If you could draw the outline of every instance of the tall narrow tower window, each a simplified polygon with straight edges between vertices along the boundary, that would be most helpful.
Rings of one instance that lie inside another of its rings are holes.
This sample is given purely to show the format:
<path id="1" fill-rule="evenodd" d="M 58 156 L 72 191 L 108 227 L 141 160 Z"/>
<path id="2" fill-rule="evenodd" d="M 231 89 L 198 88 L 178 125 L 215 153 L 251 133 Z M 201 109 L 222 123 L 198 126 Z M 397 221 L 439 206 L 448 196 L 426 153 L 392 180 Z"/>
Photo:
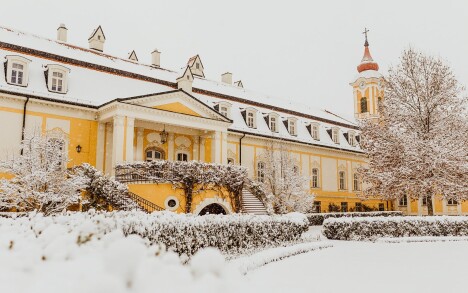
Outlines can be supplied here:
<path id="1" fill-rule="evenodd" d="M 364 113 L 368 112 L 368 108 L 367 99 L 366 97 L 362 97 L 360 102 L 361 106 L 361 113 Z"/>

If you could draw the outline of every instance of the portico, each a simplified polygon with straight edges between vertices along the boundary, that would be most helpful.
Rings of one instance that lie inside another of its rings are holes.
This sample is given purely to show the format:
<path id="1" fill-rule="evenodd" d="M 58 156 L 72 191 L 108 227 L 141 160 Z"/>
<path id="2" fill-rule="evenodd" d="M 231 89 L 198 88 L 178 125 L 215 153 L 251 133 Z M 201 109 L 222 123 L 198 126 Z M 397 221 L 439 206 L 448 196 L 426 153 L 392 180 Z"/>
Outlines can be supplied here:
<path id="1" fill-rule="evenodd" d="M 97 168 L 110 175 L 114 175 L 114 168 L 118 163 L 159 159 L 173 160 L 198 160 L 204 162 L 227 163 L 227 129 L 231 123 L 229 119 L 221 115 L 183 91 L 179 90 L 162 94 L 115 101 L 99 109 L 97 143 L 98 147 L 96 161 Z"/>

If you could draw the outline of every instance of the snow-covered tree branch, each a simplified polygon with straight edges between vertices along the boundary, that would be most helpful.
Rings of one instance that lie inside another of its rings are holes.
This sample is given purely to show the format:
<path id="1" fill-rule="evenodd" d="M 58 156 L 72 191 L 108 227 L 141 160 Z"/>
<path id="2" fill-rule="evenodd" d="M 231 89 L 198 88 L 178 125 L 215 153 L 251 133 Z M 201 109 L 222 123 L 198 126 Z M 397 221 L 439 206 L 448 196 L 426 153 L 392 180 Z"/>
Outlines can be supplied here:
<path id="1" fill-rule="evenodd" d="M 467 97 L 461 97 L 463 89 L 448 65 L 441 60 L 409 49 L 403 52 L 400 62 L 397 66 L 390 69 L 386 82 L 385 100 L 380 107 L 381 121 L 361 121 L 362 135 L 362 146 L 369 156 L 369 166 L 360 169 L 363 180 L 368 186 L 364 191 L 365 196 L 379 196 L 385 199 L 397 199 L 407 196 L 412 199 L 424 198 L 427 205 L 429 215 L 433 214 L 432 198 L 463 200 L 468 198 L 468 128 Z"/>

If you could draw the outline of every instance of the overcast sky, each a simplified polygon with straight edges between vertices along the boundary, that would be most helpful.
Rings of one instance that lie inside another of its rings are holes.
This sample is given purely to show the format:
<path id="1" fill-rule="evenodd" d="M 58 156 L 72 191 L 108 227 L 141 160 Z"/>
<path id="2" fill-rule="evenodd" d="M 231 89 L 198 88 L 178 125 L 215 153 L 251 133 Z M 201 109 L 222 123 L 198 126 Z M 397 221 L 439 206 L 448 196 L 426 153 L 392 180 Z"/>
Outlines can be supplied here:
<path id="1" fill-rule="evenodd" d="M 463 85 L 468 85 L 468 0 L 422 1 L 396 0 L 388 1 L 362 0 L 344 1 L 309 1 L 199 0 L 183 0 L 171 1 L 149 0 L 116 1 L 84 0 L 75 1 L 63 0 L 0 0 L 1 12 L 0 24 L 50 38 L 56 38 L 56 29 L 60 23 L 65 23 L 68 29 L 68 39 L 70 43 L 87 47 L 87 38 L 95 27 L 101 24 L 106 36 L 105 53 L 125 57 L 135 48 L 141 63 L 150 63 L 150 53 L 155 47 L 161 51 L 161 65 L 166 69 L 180 69 L 187 61 L 189 57 L 198 53 L 202 57 L 206 78 L 219 80 L 222 73 L 229 71 L 233 73 L 235 80 L 241 79 L 246 88 L 293 101 L 331 110 L 353 116 L 352 90 L 349 85 L 356 73 L 356 68 L 362 57 L 364 40 L 362 32 L 366 26 L 370 29 L 369 39 L 372 56 L 380 64 L 380 72 L 385 74 L 389 65 L 396 63 L 402 50 L 409 46 L 443 58 L 449 63 Z"/>

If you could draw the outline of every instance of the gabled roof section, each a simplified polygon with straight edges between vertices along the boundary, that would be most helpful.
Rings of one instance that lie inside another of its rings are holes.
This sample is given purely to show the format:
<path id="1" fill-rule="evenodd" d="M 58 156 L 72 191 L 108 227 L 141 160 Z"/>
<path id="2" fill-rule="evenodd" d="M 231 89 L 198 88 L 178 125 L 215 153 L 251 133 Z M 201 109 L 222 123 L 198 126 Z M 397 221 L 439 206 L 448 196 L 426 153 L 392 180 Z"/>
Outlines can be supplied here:
<path id="1" fill-rule="evenodd" d="M 187 64 L 191 69 L 193 74 L 200 77 L 205 77 L 204 72 L 204 68 L 203 64 L 199 55 L 197 53 L 197 55 L 190 58 Z M 197 68 L 197 64 L 199 64 L 199 68 Z"/>
<path id="2" fill-rule="evenodd" d="M 192 72 L 189 66 L 187 66 L 183 72 L 177 79 L 178 82 L 181 79 L 187 79 L 188 76 L 190 78 L 187 80 L 193 81 L 194 79 L 193 73 Z"/>
<path id="3" fill-rule="evenodd" d="M 93 38 L 93 37 L 99 33 L 102 34 L 102 35 L 105 41 L 106 39 L 106 38 L 102 28 L 100 24 L 98 27 L 98 28 L 95 29 L 92 33 L 88 39 L 89 40 Z"/>
<path id="4" fill-rule="evenodd" d="M 227 122 L 231 122 L 233 121 L 221 114 L 212 107 L 186 92 L 181 89 L 150 94 L 140 96 L 118 99 L 115 101 L 144 106 L 177 113 L 187 115 L 200 117 Z"/>

